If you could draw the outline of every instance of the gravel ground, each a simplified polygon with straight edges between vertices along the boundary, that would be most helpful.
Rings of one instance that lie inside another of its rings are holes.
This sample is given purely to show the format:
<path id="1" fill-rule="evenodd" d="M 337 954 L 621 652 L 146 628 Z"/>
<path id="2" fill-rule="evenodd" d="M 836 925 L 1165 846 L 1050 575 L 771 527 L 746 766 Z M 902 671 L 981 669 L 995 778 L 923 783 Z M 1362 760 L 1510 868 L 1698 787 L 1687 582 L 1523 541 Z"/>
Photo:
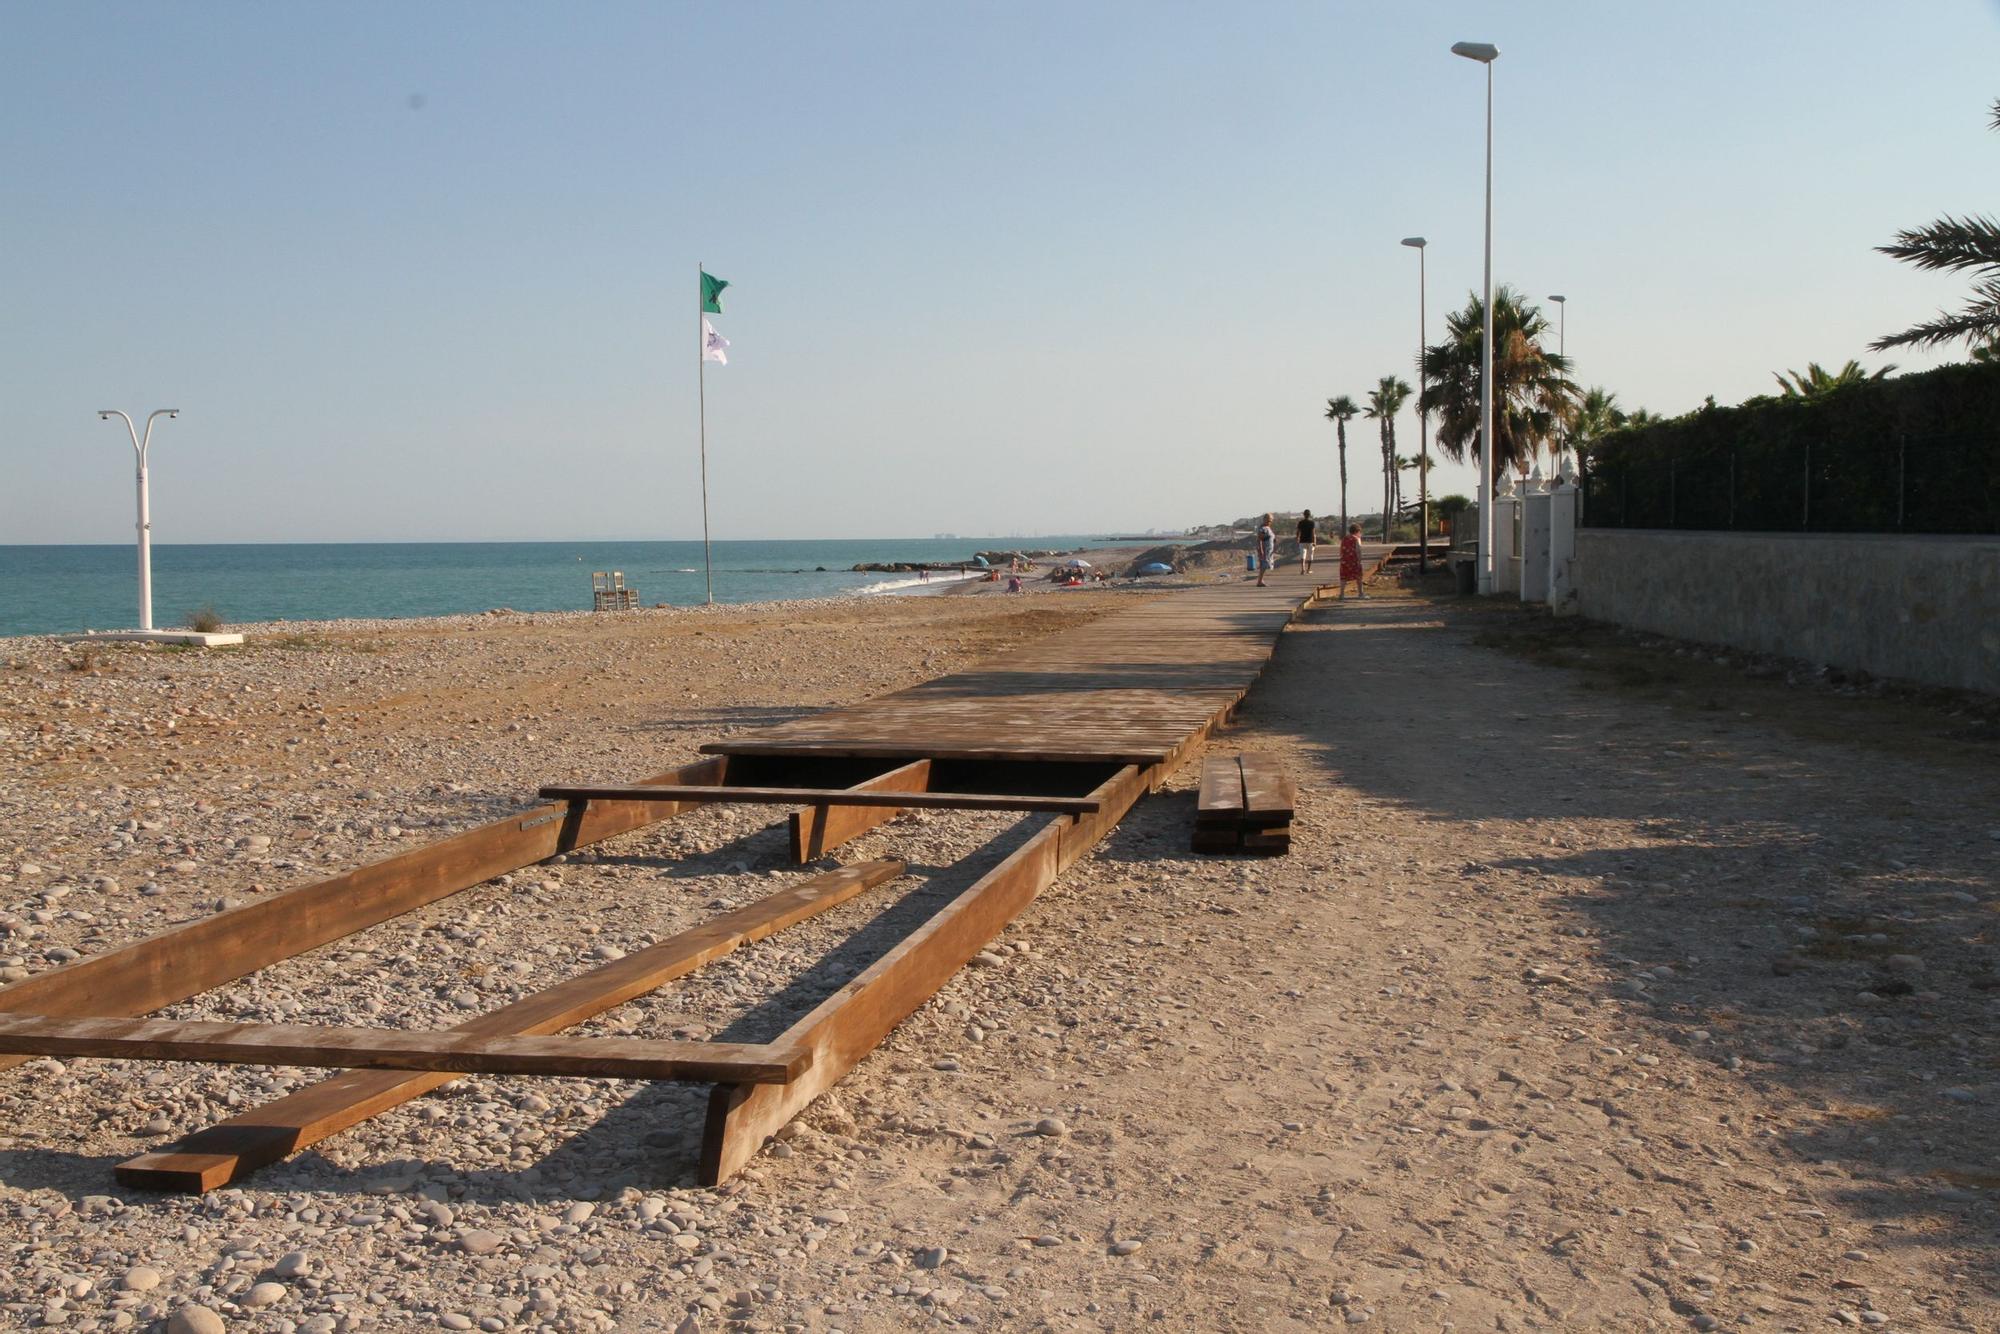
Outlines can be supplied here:
<path id="1" fill-rule="evenodd" d="M 298 1330 L 443 1328 L 884 1330 L 928 1327 L 1440 1330 L 1998 1328 L 1995 909 L 2000 906 L 2000 780 L 1991 752 L 1930 706 L 1807 694 L 1777 679 L 1681 698 L 1489 647 L 1492 616 L 1393 595 L 1316 611 L 1291 631 L 1222 746 L 1278 752 L 1301 780 L 1292 854 L 1250 862 L 1189 855 L 1193 769 L 1134 814 L 750 1168 L 718 1192 L 691 1187 L 701 1091 L 674 1085 L 468 1077 L 204 1199 L 125 1194 L 110 1176 L 120 1158 L 317 1077 L 300 1071 L 43 1060 L 0 1076 L 0 1321 L 28 1327 Z M 630 777 L 671 766 L 722 732 L 896 688 L 1119 604 L 1116 594 L 322 627 L 225 655 L 118 650 L 91 672 L 46 640 L 0 648 L 0 764 L 25 778 L 0 792 L 0 967 L 24 972 L 491 817 L 554 777 Z M 174 1013 L 431 1026 L 451 1023 L 792 881 L 772 811 L 709 809 L 497 881 L 202 997 Z M 1006 817 L 914 812 L 841 849 L 841 859 L 900 855 L 910 874 L 579 1031 L 764 1037 L 978 868 L 952 859 L 1035 827 Z"/>

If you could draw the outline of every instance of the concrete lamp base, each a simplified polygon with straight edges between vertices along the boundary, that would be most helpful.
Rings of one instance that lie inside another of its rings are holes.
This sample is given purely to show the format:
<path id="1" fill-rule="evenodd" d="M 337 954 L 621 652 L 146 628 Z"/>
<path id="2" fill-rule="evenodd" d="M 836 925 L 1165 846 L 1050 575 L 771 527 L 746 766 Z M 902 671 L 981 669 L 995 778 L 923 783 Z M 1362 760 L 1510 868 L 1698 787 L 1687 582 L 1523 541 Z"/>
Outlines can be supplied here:
<path id="1" fill-rule="evenodd" d="M 184 630 L 122 631 L 88 632 L 83 634 L 62 636 L 68 642 L 128 642 L 174 644 L 207 648 L 243 644 L 244 636 L 237 633 L 215 633 Z"/>

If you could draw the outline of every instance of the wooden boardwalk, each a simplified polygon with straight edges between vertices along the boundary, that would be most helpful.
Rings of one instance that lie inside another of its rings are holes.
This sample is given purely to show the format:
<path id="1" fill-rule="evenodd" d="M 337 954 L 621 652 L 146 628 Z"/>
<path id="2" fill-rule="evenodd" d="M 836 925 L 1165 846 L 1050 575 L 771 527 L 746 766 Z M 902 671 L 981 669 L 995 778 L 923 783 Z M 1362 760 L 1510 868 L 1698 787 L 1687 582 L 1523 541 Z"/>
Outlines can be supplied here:
<path id="1" fill-rule="evenodd" d="M 1173 593 L 990 659 L 970 669 L 851 707 L 836 709 L 707 745 L 703 751 L 722 755 L 1160 764 L 1182 752 L 1245 693 L 1265 664 L 1278 635 L 1319 585 L 1288 569 L 1261 588 L 1244 581 Z"/>
<path id="2" fill-rule="evenodd" d="M 1284 626 L 1315 596 L 1318 582 L 1287 570 L 1261 589 L 1242 580 L 1163 595 L 913 689 L 716 743 L 709 758 L 633 783 L 551 783 L 552 801 L 325 881 L 303 885 L 35 975 L 0 991 L 0 1071 L 34 1054 L 331 1066 L 346 1071 L 118 1165 L 122 1183 L 150 1189 L 209 1191 L 441 1085 L 456 1071 L 665 1078 L 711 1083 L 699 1178 L 710 1185 L 730 1177 L 804 1106 L 835 1083 L 1196 749 L 1260 674 Z M 794 858 L 810 861 L 910 806 L 1054 813 L 1017 848 L 771 1042 L 751 1044 L 562 1038 L 560 1031 L 684 976 L 713 959 L 904 874 L 892 857 L 824 872 L 633 955 L 471 1020 L 446 1033 L 416 1034 L 354 1027 L 139 1021 L 141 1017 L 517 869 L 717 801 L 806 804 L 792 817 Z"/>

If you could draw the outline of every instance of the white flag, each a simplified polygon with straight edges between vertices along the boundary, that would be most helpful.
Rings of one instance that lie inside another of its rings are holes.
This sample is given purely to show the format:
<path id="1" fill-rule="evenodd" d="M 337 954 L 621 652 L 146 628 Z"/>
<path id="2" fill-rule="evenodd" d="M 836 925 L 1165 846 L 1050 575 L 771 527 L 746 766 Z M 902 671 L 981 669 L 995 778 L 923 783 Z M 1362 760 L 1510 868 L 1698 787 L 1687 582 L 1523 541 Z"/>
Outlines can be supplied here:
<path id="1" fill-rule="evenodd" d="M 718 333 L 705 317 L 702 321 L 703 340 L 702 360 L 727 365 L 726 349 L 730 346 L 730 341 Z"/>

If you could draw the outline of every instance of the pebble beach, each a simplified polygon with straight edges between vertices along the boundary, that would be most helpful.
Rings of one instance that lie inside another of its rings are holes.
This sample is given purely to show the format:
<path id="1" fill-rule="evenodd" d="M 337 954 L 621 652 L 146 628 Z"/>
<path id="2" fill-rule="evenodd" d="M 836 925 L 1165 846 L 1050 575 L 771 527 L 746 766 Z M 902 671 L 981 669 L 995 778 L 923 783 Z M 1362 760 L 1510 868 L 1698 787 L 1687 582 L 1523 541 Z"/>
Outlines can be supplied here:
<path id="1" fill-rule="evenodd" d="M 2000 895 L 2000 791 L 1987 752 L 1929 707 L 1821 694 L 1707 663 L 1705 695 L 1623 688 L 1488 644 L 1496 615 L 1385 588 L 1367 603 L 1324 606 L 1290 630 L 1222 745 L 1277 754 L 1301 783 L 1292 853 L 1266 861 L 1192 855 L 1193 768 L 1140 806 L 858 1067 L 719 1190 L 693 1185 L 705 1089 L 667 1083 L 467 1076 L 201 1198 L 122 1189 L 114 1164 L 323 1077 L 305 1069 L 40 1059 L 0 1075 L 0 1327 L 193 1331 L 1130 1329 L 1994 1329 L 1996 1322 L 1995 957 L 1983 927 Z M 271 627 L 240 649 L 206 652 L 8 640 L 1 650 L 0 929 L 0 966 L 11 980 L 523 808 L 545 781 L 636 778 L 694 758 L 703 741 L 935 677 L 1152 593 L 1082 590 L 1041 596 L 854 599 L 719 609 Z M 713 806 L 498 879 L 166 1010 L 168 1017 L 444 1028 L 811 875 L 785 863 L 781 811 Z M 902 857 L 908 874 L 573 1031 L 663 1037 L 769 1037 L 1034 826 L 1005 815 L 911 811 L 839 850 L 840 861 Z"/>

